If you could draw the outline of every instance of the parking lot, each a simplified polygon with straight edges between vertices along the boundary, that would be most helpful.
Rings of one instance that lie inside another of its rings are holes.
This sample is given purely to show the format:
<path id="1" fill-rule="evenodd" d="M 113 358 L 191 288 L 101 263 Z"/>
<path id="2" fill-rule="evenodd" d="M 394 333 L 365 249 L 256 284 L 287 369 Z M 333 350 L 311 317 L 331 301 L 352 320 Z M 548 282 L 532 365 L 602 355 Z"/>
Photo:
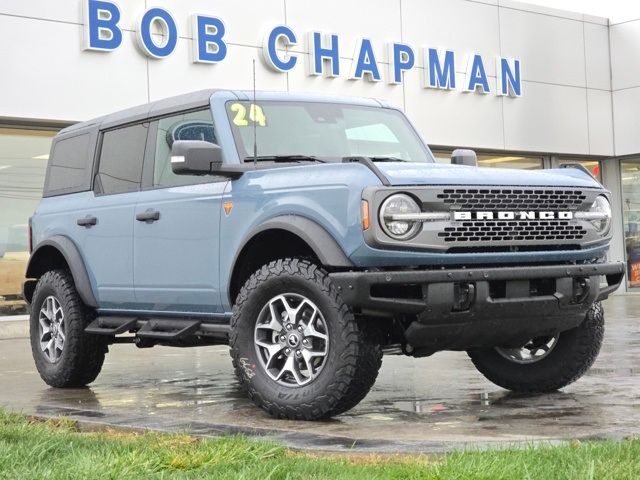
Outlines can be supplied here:
<path id="1" fill-rule="evenodd" d="M 253 405 L 238 389 L 226 346 L 188 349 L 155 348 L 141 351 L 130 345 L 113 345 L 101 375 L 90 388 L 63 390 L 49 389 L 40 379 L 33 365 L 28 338 L 0 340 L 0 406 L 16 411 L 45 416 L 65 415 L 85 423 L 171 431 L 187 431 L 202 435 L 241 434 L 265 437 L 299 448 L 392 452 L 426 451 L 435 452 L 471 445 L 482 447 L 532 441 L 598 438 L 620 438 L 640 435 L 640 296 L 616 296 L 605 303 L 607 326 L 604 347 L 596 364 L 585 377 L 561 392 L 547 395 L 514 395 L 491 384 L 476 372 L 464 353 L 449 352 L 422 359 L 386 356 L 377 383 L 365 400 L 351 411 L 329 421 L 307 422 L 274 420 Z"/>

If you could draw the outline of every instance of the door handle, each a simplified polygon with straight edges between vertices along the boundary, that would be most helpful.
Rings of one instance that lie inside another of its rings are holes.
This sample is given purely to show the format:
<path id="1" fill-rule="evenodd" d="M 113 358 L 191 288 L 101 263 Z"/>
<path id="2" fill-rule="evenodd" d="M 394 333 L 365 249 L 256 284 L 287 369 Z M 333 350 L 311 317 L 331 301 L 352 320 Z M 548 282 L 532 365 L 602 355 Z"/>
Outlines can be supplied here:
<path id="1" fill-rule="evenodd" d="M 97 224 L 97 218 L 93 216 L 89 215 L 85 216 L 87 217 L 77 219 L 77 224 L 78 226 L 82 226 L 88 228 Z"/>
<path id="2" fill-rule="evenodd" d="M 146 222 L 151 223 L 156 221 L 160 219 L 160 213 L 159 211 L 151 210 L 147 210 L 147 211 L 136 214 L 136 220 L 143 222 Z"/>

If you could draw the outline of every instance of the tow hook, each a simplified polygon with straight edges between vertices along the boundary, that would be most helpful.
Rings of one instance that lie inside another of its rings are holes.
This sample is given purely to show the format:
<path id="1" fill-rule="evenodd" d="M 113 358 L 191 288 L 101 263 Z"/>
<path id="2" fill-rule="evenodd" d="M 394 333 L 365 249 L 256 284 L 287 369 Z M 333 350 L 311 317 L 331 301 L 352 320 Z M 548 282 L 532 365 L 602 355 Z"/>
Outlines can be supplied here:
<path id="1" fill-rule="evenodd" d="M 590 290 L 590 278 L 578 278 L 574 280 L 574 299 L 575 303 L 580 303 L 584 302 L 589 294 Z"/>
<path id="2" fill-rule="evenodd" d="M 454 304 L 451 311 L 459 312 L 469 310 L 475 298 L 475 283 L 456 283 L 454 289 Z"/>

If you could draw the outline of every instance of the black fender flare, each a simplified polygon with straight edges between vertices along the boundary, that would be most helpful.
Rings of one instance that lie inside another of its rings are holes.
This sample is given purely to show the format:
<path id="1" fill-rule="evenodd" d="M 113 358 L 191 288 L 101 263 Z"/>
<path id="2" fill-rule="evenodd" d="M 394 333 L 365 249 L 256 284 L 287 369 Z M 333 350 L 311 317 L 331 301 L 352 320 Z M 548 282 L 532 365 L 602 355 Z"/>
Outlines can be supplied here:
<path id="1" fill-rule="evenodd" d="M 269 230 L 285 230 L 299 237 L 308 244 L 323 265 L 334 267 L 352 267 L 353 264 L 333 237 L 324 228 L 314 221 L 302 216 L 296 215 L 282 215 L 270 219 L 266 221 L 250 231 L 244 238 L 238 251 L 235 256 L 233 265 L 235 267 L 239 254 L 249 242 L 257 235 L 262 232 Z"/>
<path id="2" fill-rule="evenodd" d="M 353 264 L 336 241 L 322 226 L 310 219 L 297 215 L 281 215 L 267 220 L 251 230 L 246 234 L 234 256 L 227 280 L 227 289 L 231 288 L 234 275 L 240 260 L 240 256 L 249 242 L 261 233 L 270 230 L 284 230 L 299 237 L 310 247 L 322 265 L 330 267 L 339 267 L 346 268 L 353 267 Z"/>
<path id="3" fill-rule="evenodd" d="M 28 302 L 30 302 L 37 282 L 35 279 L 42 273 L 43 250 L 50 247 L 55 249 L 61 253 L 70 269 L 78 293 L 85 304 L 90 307 L 97 308 L 98 305 L 92 289 L 90 280 L 82 257 L 78 249 L 72 240 L 65 236 L 60 235 L 56 235 L 45 240 L 39 243 L 31 255 L 26 270 L 26 280 L 23 286 L 23 295 Z"/>

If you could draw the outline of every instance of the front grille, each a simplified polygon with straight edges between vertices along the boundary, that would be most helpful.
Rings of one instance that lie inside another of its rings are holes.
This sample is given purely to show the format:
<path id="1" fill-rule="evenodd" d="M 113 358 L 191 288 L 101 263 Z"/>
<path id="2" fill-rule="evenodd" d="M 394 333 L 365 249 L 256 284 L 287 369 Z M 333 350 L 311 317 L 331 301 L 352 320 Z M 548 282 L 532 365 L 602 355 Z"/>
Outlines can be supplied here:
<path id="1" fill-rule="evenodd" d="M 492 221 L 478 220 L 474 221 L 462 222 L 454 227 L 445 227 L 443 231 L 438 233 L 438 237 L 442 238 L 445 242 L 484 242 L 545 241 L 562 240 L 560 241 L 582 240 L 587 232 L 582 226 L 572 224 L 568 221 L 560 220 L 512 221 Z"/>
<path id="2" fill-rule="evenodd" d="M 484 189 L 453 188 L 445 189 L 437 195 L 438 199 L 455 209 L 468 210 L 499 210 L 503 209 L 512 210 L 574 210 L 584 203 L 586 197 L 583 191 L 574 189 L 526 189 L 498 188 Z"/>

